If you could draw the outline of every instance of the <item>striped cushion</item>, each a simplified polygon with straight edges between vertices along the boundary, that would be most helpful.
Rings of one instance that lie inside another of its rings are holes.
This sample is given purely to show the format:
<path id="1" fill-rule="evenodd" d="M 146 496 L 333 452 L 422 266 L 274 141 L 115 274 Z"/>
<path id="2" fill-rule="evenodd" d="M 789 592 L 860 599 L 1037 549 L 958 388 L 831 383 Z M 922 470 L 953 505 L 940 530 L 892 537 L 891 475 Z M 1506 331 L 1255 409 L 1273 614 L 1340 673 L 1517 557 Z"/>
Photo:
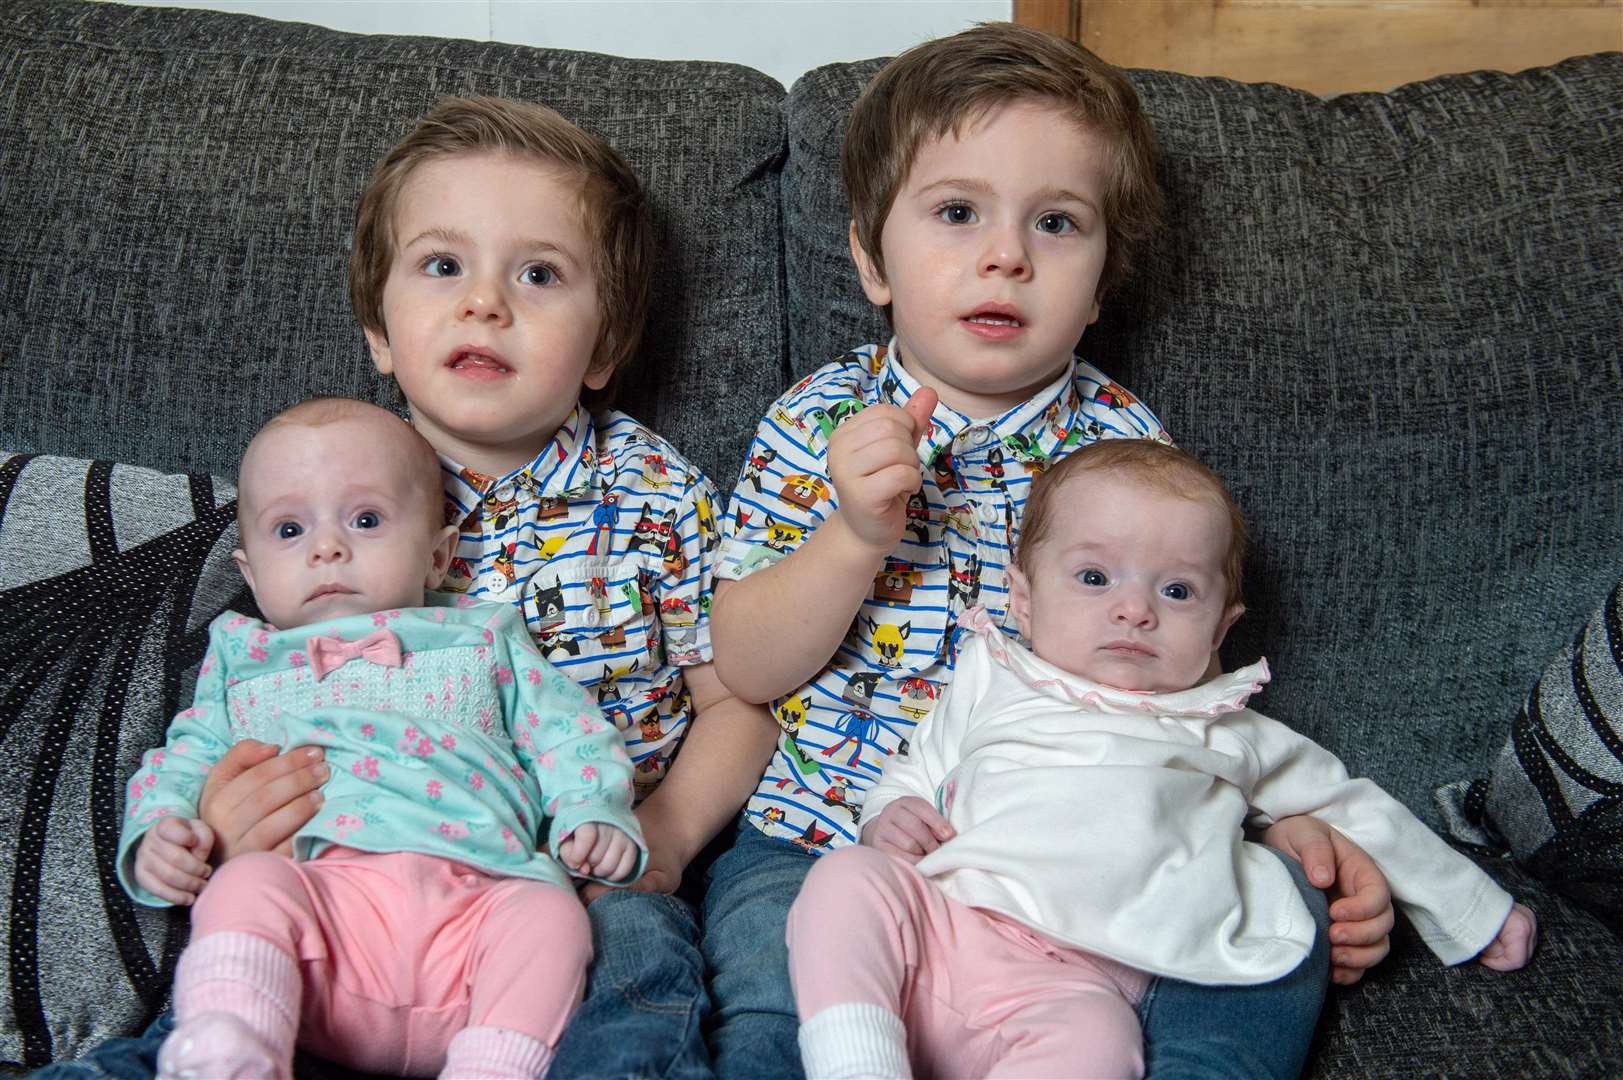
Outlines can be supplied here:
<path id="1" fill-rule="evenodd" d="M 1570 643 L 1553 658 L 1530 693 L 1488 778 L 1441 789 L 1438 801 L 1456 836 L 1492 849 L 1507 850 L 1528 869 L 1623 932 L 1623 585 L 1621 581 Z"/>
<path id="2" fill-rule="evenodd" d="M 112 873 L 127 780 L 145 749 L 159 743 L 204 651 L 207 622 L 221 610 L 248 602 L 241 578 L 229 556 L 236 542 L 234 490 L 203 475 L 169 475 L 102 462 L 0 453 L 0 775 L 0 890 L 6 962 L 0 965 L 0 1061 L 34 1066 L 75 1056 L 107 1037 L 140 1028 L 163 1006 L 188 923 L 183 912 L 139 909 L 121 890 Z"/>

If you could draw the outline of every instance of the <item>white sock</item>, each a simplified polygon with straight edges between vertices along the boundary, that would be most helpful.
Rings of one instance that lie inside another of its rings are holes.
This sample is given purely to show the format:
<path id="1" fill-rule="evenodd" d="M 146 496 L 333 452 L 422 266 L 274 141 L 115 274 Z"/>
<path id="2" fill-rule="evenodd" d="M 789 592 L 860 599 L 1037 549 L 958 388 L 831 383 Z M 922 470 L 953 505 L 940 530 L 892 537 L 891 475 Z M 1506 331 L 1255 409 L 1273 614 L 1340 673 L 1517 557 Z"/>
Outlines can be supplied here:
<path id="1" fill-rule="evenodd" d="M 807 1080 L 910 1080 L 905 1028 L 900 1018 L 888 1009 L 869 1003 L 843 1003 L 823 1009 L 800 1025 L 798 1039 Z"/>

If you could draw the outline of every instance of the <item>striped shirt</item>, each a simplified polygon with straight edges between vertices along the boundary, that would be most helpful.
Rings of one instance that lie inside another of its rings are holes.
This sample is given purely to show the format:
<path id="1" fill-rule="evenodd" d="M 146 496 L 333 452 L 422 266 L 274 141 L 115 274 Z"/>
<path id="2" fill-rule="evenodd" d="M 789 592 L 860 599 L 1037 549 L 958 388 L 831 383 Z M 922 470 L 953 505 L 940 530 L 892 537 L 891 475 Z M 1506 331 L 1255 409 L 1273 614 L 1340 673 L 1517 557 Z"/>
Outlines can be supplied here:
<path id="1" fill-rule="evenodd" d="M 635 768 L 637 795 L 644 798 L 661 779 L 684 734 L 692 712 L 680 668 L 712 661 L 708 616 L 718 536 L 714 487 L 667 443 L 626 415 L 611 411 L 594 418 L 579 406 L 550 442 L 530 463 L 501 478 L 478 474 L 441 455 L 446 495 L 446 521 L 462 529 L 450 572 L 441 589 L 519 606 L 529 631 L 548 660 L 588 690 L 621 733 Z"/>
<path id="2" fill-rule="evenodd" d="M 930 714 L 952 669 L 951 630 L 959 613 L 980 603 L 1002 626 L 1007 606 L 1005 574 L 1033 476 L 1078 446 L 1103 438 L 1144 437 L 1171 440 L 1153 414 L 1096 368 L 1075 359 L 1063 374 L 1028 400 L 992 420 L 973 420 L 939 403 L 919 449 L 925 480 L 908 505 L 906 529 L 832 660 L 812 681 L 771 704 L 783 734 L 746 813 L 762 831 L 818 853 L 855 840 L 863 795 L 879 776 L 886 757 L 905 746 L 918 722 Z M 838 504 L 826 463 L 829 436 L 837 425 L 869 404 L 903 405 L 920 386 L 886 346 L 866 346 L 822 367 L 781 397 L 760 424 L 728 510 L 718 576 L 739 580 L 795 550 Z"/>

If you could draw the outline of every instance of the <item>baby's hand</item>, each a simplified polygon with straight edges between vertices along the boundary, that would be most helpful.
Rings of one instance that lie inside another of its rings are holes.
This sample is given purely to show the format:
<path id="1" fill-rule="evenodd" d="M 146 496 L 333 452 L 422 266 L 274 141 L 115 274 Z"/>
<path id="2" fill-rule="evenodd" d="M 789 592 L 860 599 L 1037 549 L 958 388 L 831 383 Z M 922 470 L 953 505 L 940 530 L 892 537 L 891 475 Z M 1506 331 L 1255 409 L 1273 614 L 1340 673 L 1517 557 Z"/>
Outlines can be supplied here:
<path id="1" fill-rule="evenodd" d="M 1515 903 L 1495 939 L 1478 956 L 1479 962 L 1493 970 L 1506 972 L 1519 969 L 1528 963 L 1536 946 L 1537 930 L 1536 917 L 1530 909 L 1521 903 Z"/>
<path id="2" fill-rule="evenodd" d="M 141 887 L 162 899 L 179 906 L 190 906 L 203 887 L 210 872 L 207 860 L 214 844 L 214 832 L 201 820 L 169 816 L 161 819 L 142 837 L 137 850 L 134 876 Z"/>
<path id="3" fill-rule="evenodd" d="M 829 474 L 839 500 L 836 515 L 863 544 L 887 554 L 893 550 L 904 531 L 907 499 L 920 488 L 922 474 L 917 447 L 930 429 L 930 415 L 938 399 L 935 390 L 922 388 L 901 408 L 888 405 L 869 406 L 840 425 L 831 436 L 828 453 Z"/>
<path id="4" fill-rule="evenodd" d="M 609 882 L 619 882 L 629 877 L 636 867 L 639 851 L 637 844 L 627 833 L 612 825 L 588 822 L 579 826 L 559 844 L 558 857 L 576 875 L 593 877 Z"/>
<path id="5" fill-rule="evenodd" d="M 888 804 L 878 817 L 863 825 L 861 843 L 891 854 L 913 864 L 956 835 L 955 829 L 927 800 L 914 796 L 903 796 Z"/>

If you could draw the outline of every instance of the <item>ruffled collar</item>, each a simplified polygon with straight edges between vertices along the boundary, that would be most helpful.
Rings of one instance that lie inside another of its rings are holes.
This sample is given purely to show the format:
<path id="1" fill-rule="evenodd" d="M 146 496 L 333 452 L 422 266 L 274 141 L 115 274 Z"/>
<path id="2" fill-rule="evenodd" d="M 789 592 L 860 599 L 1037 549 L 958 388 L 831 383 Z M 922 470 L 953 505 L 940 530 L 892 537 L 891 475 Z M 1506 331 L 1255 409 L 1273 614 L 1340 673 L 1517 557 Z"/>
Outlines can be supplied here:
<path id="1" fill-rule="evenodd" d="M 1164 693 L 1142 693 L 1110 687 L 1064 671 L 1007 637 L 981 605 L 965 611 L 957 620 L 960 627 L 979 634 L 993 660 L 1023 682 L 1050 695 L 1101 713 L 1193 718 L 1210 718 L 1243 709 L 1251 695 L 1260 691 L 1272 677 L 1265 659 L 1183 691 Z"/>

